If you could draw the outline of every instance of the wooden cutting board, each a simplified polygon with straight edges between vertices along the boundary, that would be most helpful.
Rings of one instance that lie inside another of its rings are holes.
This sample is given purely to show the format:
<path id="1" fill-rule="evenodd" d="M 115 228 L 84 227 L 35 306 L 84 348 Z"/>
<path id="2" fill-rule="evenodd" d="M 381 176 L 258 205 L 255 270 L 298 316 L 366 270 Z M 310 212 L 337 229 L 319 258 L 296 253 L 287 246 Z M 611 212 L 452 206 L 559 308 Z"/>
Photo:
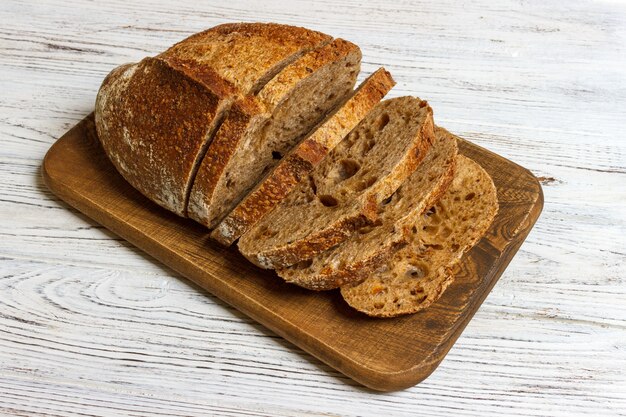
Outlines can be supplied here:
<path id="1" fill-rule="evenodd" d="M 51 147 L 43 163 L 43 176 L 48 187 L 63 200 L 104 226 L 288 340 L 357 381 L 373 389 L 387 391 L 409 387 L 423 380 L 437 367 L 473 316 L 524 240 L 540 214 L 543 204 L 542 190 L 536 178 L 527 170 L 497 155 L 466 141 L 459 142 L 461 153 L 479 162 L 492 177 L 497 188 L 500 207 L 499 212 L 487 235 L 464 257 L 460 271 L 440 300 L 425 311 L 413 315 L 391 319 L 372 319 L 349 308 L 337 291 L 315 293 L 284 283 L 272 272 L 259 269 L 250 264 L 233 248 L 225 249 L 209 240 L 207 230 L 191 220 L 180 218 L 149 201 L 125 182 L 106 157 L 97 139 L 92 114 L 70 130 Z"/>

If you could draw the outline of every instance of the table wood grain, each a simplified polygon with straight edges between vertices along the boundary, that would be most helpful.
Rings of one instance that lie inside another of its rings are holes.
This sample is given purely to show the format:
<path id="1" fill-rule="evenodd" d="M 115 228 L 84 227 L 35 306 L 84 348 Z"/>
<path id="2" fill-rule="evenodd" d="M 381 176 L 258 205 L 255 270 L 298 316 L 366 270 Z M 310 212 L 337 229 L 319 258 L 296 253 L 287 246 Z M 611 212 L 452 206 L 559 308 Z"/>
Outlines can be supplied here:
<path id="1" fill-rule="evenodd" d="M 425 415 L 626 415 L 626 5 L 615 1 L 432 2 L 282 1 L 175 2 L 161 0 L 141 3 L 128 1 L 86 2 L 63 0 L 34 2 L 7 0 L 0 3 L 0 374 L 0 414 L 13 415 Z M 418 387 L 383 395 L 366 390 L 200 289 L 56 199 L 42 183 L 40 165 L 45 152 L 58 137 L 93 110 L 95 94 L 103 77 L 115 66 L 157 52 L 189 34 L 226 21 L 279 21 L 314 28 L 357 42 L 363 49 L 365 74 L 384 64 L 399 81 L 391 96 L 415 94 L 430 101 L 437 121 L 452 131 L 526 167 L 543 180 L 545 203 L 542 216 L 503 276 L 439 368 Z"/>

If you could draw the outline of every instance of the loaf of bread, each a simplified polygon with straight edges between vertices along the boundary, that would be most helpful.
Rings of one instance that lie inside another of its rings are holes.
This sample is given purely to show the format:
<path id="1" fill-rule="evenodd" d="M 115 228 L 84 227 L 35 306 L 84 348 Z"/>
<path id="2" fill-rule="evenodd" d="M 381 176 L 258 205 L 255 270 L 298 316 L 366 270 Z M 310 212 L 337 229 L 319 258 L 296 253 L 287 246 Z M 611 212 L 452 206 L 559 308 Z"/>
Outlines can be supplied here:
<path id="1" fill-rule="evenodd" d="M 309 52 L 322 48 L 333 41 L 330 36 L 302 28 L 275 24 L 243 23 L 222 25 L 189 37 L 155 57 L 147 58 L 136 64 L 127 64 L 113 70 L 104 81 L 97 96 L 95 115 L 97 132 L 103 148 L 117 169 L 129 183 L 154 202 L 182 216 L 186 216 L 189 195 L 197 171 L 216 131 L 234 101 L 255 95 L 281 71 Z M 356 57 L 357 72 L 361 54 L 354 46 Z"/>
<path id="2" fill-rule="evenodd" d="M 353 89 L 360 71 L 361 51 L 355 44 L 304 28 L 268 23 L 224 24 L 189 37 L 156 56 L 115 68 L 105 79 L 96 97 L 95 116 L 97 133 L 105 153 L 124 178 L 150 200 L 180 216 L 191 218 L 211 229 L 210 237 L 224 245 L 236 244 L 241 253 L 255 265 L 272 270 L 288 282 L 314 290 L 339 289 L 347 304 L 372 317 L 391 317 L 420 311 L 435 302 L 454 278 L 454 269 L 463 255 L 484 235 L 498 210 L 497 193 L 489 175 L 475 162 L 458 154 L 457 137 L 434 125 L 433 111 L 426 101 L 410 96 L 381 101 L 395 83 L 389 72 L 381 68 Z"/>

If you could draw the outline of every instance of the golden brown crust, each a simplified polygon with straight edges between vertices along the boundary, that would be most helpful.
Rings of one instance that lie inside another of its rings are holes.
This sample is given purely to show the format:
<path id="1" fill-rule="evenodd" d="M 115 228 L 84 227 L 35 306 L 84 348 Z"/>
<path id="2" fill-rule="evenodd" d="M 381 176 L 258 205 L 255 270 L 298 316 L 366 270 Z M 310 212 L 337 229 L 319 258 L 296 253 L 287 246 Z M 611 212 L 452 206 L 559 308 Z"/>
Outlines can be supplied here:
<path id="1" fill-rule="evenodd" d="M 193 35 L 174 45 L 158 56 L 192 79 L 201 80 L 207 77 L 207 87 L 219 89 L 232 84 L 242 96 L 254 93 L 255 88 L 261 87 L 278 71 L 304 53 L 330 42 L 332 38 L 325 34 L 300 27 L 270 23 L 231 23 L 218 26 Z"/>
<path id="2" fill-rule="evenodd" d="M 188 216 L 210 228 L 214 227 L 219 219 L 214 212 L 216 203 L 221 197 L 214 192 L 220 181 L 225 181 L 224 174 L 226 169 L 248 131 L 252 131 L 261 118 L 269 117 L 271 112 L 293 89 L 300 82 L 324 66 L 331 64 L 351 54 L 357 53 L 360 58 L 360 50 L 356 45 L 340 39 L 336 39 L 331 43 L 319 49 L 310 52 L 283 70 L 265 86 L 258 96 L 249 96 L 235 103 L 231 108 L 228 116 L 219 129 L 209 147 L 201 164 L 192 188 L 189 200 Z M 320 152 L 315 147 L 310 147 L 309 151 Z"/>
<path id="3" fill-rule="evenodd" d="M 224 245 L 230 245 L 248 230 L 265 215 L 273 209 L 326 155 L 338 141 L 346 135 L 369 111 L 372 107 L 382 99 L 395 83 L 390 74 L 385 69 L 379 69 L 367 79 L 349 100 L 343 104 L 341 108 L 321 125 L 319 129 L 301 142 L 257 185 L 213 231 L 211 237 Z"/>
<path id="4" fill-rule="evenodd" d="M 120 79 L 124 74 L 117 70 L 107 77 L 98 95 L 96 106 L 96 124 L 99 137 L 105 151 L 118 170 L 130 184 L 157 203 L 179 215 L 183 215 L 187 182 L 195 162 L 195 158 L 202 145 L 220 106 L 220 99 L 192 80 L 184 78 L 160 61 L 152 58 L 146 58 L 132 69 L 125 67 L 127 71 L 134 71 L 128 79 Z M 179 100 L 182 94 L 187 100 Z"/>

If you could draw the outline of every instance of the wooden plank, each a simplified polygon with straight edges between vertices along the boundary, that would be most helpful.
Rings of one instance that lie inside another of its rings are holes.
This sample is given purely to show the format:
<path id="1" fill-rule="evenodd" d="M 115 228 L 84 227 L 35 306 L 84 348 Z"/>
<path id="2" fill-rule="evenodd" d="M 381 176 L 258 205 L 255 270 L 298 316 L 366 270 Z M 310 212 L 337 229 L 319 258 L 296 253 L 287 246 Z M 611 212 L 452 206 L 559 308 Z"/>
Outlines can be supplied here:
<path id="1" fill-rule="evenodd" d="M 382 320 L 369 318 L 352 310 L 342 301 L 338 291 L 315 293 L 286 284 L 274 276 L 273 272 L 259 269 L 251 265 L 233 248 L 223 248 L 211 241 L 205 228 L 188 219 L 180 218 L 148 201 L 129 185 L 116 171 L 99 145 L 92 114 L 56 142 L 46 155 L 43 166 L 43 175 L 47 186 L 63 200 L 194 282 L 331 366 L 370 388 L 386 391 L 409 387 L 423 380 L 437 367 L 496 282 L 535 223 L 544 204 L 540 185 L 531 173 L 517 165 L 468 142 L 460 142 L 460 152 L 479 162 L 492 177 L 498 191 L 499 212 L 485 237 L 464 259 L 455 280 L 439 301 L 422 313 L 400 318 Z"/>

